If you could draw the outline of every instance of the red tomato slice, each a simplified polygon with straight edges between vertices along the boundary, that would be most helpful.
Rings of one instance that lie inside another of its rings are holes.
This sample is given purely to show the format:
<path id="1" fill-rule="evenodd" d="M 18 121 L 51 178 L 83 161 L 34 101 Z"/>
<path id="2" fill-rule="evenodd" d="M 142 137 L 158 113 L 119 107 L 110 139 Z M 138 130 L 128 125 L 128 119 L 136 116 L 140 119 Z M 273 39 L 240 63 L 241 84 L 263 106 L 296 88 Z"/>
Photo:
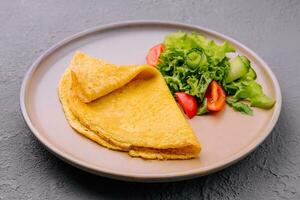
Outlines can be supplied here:
<path id="1" fill-rule="evenodd" d="M 214 80 L 210 83 L 210 84 L 208 88 L 206 93 L 207 103 L 207 107 L 209 111 L 219 111 L 223 109 L 225 104 L 226 96 L 226 95 L 224 91 L 220 85 Z"/>
<path id="2" fill-rule="evenodd" d="M 154 66 L 156 66 L 158 63 L 159 57 L 161 53 L 165 50 L 165 45 L 163 44 L 160 44 L 156 45 L 150 49 L 147 55 L 146 59 L 148 64 Z"/>
<path id="3" fill-rule="evenodd" d="M 194 117 L 197 113 L 198 109 L 196 98 L 193 96 L 183 92 L 179 92 L 175 93 L 176 98 L 178 102 L 181 106 L 183 109 L 185 113 L 190 119 Z"/>

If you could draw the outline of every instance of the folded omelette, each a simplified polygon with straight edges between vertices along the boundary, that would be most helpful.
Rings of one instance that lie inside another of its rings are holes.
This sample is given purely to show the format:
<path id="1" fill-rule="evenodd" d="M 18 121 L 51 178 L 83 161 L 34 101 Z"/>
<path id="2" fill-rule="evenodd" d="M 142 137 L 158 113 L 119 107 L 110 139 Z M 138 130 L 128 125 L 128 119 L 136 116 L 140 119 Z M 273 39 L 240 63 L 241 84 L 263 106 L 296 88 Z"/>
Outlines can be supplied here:
<path id="1" fill-rule="evenodd" d="M 176 103 L 159 71 L 155 68 L 149 65 L 117 66 L 89 56 L 81 52 L 76 52 L 69 66 L 63 75 L 59 84 L 59 97 L 66 117 L 70 125 L 78 132 L 101 145 L 110 149 L 128 152 L 130 156 L 148 159 L 188 159 L 197 157 L 201 148 L 193 131 L 188 124 Z"/>

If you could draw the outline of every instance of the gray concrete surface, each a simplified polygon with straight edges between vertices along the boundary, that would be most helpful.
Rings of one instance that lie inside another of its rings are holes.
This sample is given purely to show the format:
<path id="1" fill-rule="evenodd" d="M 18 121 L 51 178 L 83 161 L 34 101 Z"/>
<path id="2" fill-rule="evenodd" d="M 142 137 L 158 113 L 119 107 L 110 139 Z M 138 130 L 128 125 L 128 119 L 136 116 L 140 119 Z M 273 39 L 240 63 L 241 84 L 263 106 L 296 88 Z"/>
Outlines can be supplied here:
<path id="1" fill-rule="evenodd" d="M 0 200 L 27 199 L 75 200 L 80 199 L 239 199 L 253 200 L 288 199 L 300 200 L 300 89 L 300 0 L 248 1 L 231 1 L 227 0 L 219 1 L 178 1 L 164 0 L 140 1 L 104 0 L 100 1 L 68 0 L 63 1 L 47 0 L 18 0 L 6 1 L 2 0 L 0 4 L 0 128 Z M 262 56 L 272 68 L 280 82 L 283 96 L 283 106 L 280 118 L 270 137 L 252 154 L 237 164 L 217 173 L 197 179 L 175 183 L 146 184 L 121 182 L 94 176 L 79 170 L 63 162 L 44 149 L 31 133 L 24 122 L 19 109 L 19 92 L 22 79 L 27 69 L 39 55 L 52 45 L 70 35 L 90 27 L 113 22 L 137 19 L 171 20 L 199 25 L 215 30 L 230 36 L 242 42 Z"/>

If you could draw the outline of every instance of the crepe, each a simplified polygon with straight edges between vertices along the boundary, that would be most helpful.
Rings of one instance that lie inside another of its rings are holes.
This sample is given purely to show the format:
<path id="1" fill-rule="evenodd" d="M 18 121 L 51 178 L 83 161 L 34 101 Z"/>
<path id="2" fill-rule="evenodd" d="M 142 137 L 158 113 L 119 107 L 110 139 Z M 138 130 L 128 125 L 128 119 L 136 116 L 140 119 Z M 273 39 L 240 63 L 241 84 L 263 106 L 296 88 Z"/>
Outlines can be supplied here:
<path id="1" fill-rule="evenodd" d="M 126 151 L 130 156 L 148 159 L 188 159 L 197 157 L 201 148 L 193 131 L 187 123 L 176 103 L 159 71 L 154 67 L 147 65 L 119 66 L 108 63 L 89 56 L 81 52 L 76 52 L 72 60 L 70 65 L 62 77 L 59 86 L 59 96 L 64 112 L 69 123 L 75 130 L 90 139 L 105 147 L 115 150 Z"/>

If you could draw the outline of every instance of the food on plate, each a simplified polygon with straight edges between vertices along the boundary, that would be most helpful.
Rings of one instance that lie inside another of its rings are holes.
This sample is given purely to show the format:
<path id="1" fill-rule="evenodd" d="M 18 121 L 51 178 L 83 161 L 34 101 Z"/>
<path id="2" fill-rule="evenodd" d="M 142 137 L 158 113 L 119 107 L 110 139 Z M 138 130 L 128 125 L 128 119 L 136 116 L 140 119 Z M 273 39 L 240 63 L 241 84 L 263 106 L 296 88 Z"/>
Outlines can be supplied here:
<path id="1" fill-rule="evenodd" d="M 163 44 L 160 44 L 156 45 L 150 49 L 147 55 L 146 59 L 148 64 L 154 66 L 156 66 L 158 64 L 158 60 L 161 53 L 165 50 L 165 46 Z"/>
<path id="2" fill-rule="evenodd" d="M 257 75 L 255 71 L 252 67 L 250 61 L 247 57 L 241 55 L 237 55 L 233 58 L 229 58 L 228 53 L 236 52 L 234 48 L 230 46 L 227 41 L 219 45 L 199 34 L 195 33 L 175 32 L 167 35 L 163 43 L 157 45 L 150 49 L 146 58 L 148 64 L 155 66 L 159 69 L 172 93 L 184 110 L 188 117 L 205 114 L 209 112 L 214 112 L 222 110 L 226 102 L 230 106 L 235 110 L 244 114 L 249 115 L 253 114 L 251 107 L 256 107 L 266 109 L 271 109 L 274 105 L 276 100 L 264 94 L 262 87 L 256 80 Z M 192 112 L 185 110 L 188 106 L 187 103 L 182 102 L 182 98 L 178 98 L 178 92 L 182 97 L 184 92 L 190 101 L 189 108 L 192 107 Z M 197 112 L 195 112 L 195 105 L 197 105 Z"/>
<path id="3" fill-rule="evenodd" d="M 175 94 L 178 102 L 181 106 L 188 117 L 190 118 L 194 117 L 197 113 L 198 107 L 197 108 L 197 103 L 196 99 L 192 96 L 186 93 L 182 92 L 178 92 Z"/>
<path id="4" fill-rule="evenodd" d="M 70 125 L 77 131 L 88 138 L 108 148 L 128 152 L 130 156 L 148 159 L 188 159 L 197 157 L 201 149 L 196 137 L 176 103 L 166 84 L 164 79 L 159 71 L 155 68 L 149 65 L 119 66 L 108 63 L 89 56 L 81 52 L 76 52 L 69 66 L 63 75 L 59 84 L 59 97 L 66 117 Z"/>
<path id="5" fill-rule="evenodd" d="M 221 86 L 214 80 L 213 80 L 208 87 L 206 93 L 205 97 L 207 101 L 207 109 L 210 111 L 218 111 L 222 110 L 225 104 L 226 95 Z"/>

